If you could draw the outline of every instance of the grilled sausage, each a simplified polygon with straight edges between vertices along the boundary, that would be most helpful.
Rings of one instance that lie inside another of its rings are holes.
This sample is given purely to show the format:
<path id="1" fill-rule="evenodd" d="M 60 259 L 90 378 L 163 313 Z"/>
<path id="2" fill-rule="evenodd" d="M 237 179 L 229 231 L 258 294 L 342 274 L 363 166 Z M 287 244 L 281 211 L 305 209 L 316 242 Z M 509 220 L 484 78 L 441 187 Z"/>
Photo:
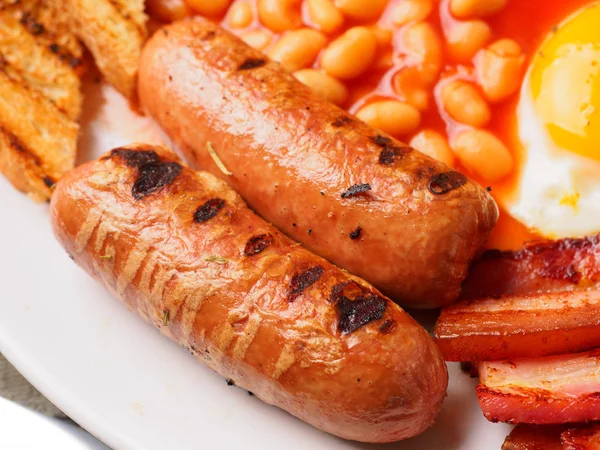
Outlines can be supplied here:
<path id="1" fill-rule="evenodd" d="M 420 433 L 433 422 L 445 394 L 448 376 L 439 351 L 427 332 L 394 303 L 370 285 L 307 251 L 250 211 L 240 197 L 224 183 L 206 172 L 197 172 L 182 166 L 175 155 L 159 147 L 132 146 L 114 150 L 99 160 L 77 168 L 58 184 L 51 202 L 51 215 L 54 233 L 75 261 L 160 331 L 188 349 L 202 362 L 271 405 L 276 405 L 316 427 L 341 437 L 366 442 L 397 441 Z"/>
<path id="2" fill-rule="evenodd" d="M 229 182 L 260 215 L 312 251 L 372 283 L 399 303 L 413 307 L 434 307 L 449 303 L 457 298 L 470 261 L 483 246 L 497 218 L 497 207 L 486 191 L 459 173 L 368 126 L 334 105 L 318 97 L 262 54 L 207 20 L 198 18 L 168 26 L 155 34 L 143 51 L 139 76 L 139 92 L 142 104 L 178 146 L 191 164 L 207 170 Z M 209 141 L 224 168 L 220 170 L 207 149 Z"/>

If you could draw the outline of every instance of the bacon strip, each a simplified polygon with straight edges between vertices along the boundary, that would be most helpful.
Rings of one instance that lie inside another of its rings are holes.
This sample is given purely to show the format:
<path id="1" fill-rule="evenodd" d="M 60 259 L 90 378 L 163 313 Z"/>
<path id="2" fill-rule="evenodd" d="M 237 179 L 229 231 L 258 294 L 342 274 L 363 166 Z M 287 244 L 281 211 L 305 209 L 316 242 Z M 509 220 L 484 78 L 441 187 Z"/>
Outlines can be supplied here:
<path id="1" fill-rule="evenodd" d="M 600 235 L 581 239 L 567 239 L 531 244 L 516 252 L 503 252 L 492 250 L 485 253 L 482 258 L 473 264 L 468 277 L 463 286 L 462 298 L 468 299 L 543 292 L 593 288 L 600 288 Z"/>
<path id="2" fill-rule="evenodd" d="M 565 430 L 565 426 L 547 426 L 525 425 L 517 425 L 506 438 L 502 446 L 502 450 L 562 450 L 561 441 L 561 433 Z"/>
<path id="3" fill-rule="evenodd" d="M 486 418 L 493 422 L 540 424 L 558 424 L 600 420 L 600 349 L 578 354 L 495 362 L 485 362 L 480 365 L 480 383 L 477 388 L 477 393 L 482 410 Z"/>
<path id="4" fill-rule="evenodd" d="M 562 450 L 596 450 L 600 449 L 600 425 L 595 424 L 587 427 L 574 428 L 567 430 L 561 434 L 561 438 Z"/>
<path id="5" fill-rule="evenodd" d="M 485 361 L 521 357 L 533 357 L 576 352 L 600 347 L 600 290 L 588 291 L 555 292 L 544 294 L 505 297 L 499 299 L 463 300 L 442 310 L 434 331 L 435 336 L 446 361 Z"/>
<path id="6" fill-rule="evenodd" d="M 502 450 L 598 450 L 600 447 L 600 425 L 596 424 L 590 425 L 519 425 L 512 430 L 505 440 L 502 446 Z"/>

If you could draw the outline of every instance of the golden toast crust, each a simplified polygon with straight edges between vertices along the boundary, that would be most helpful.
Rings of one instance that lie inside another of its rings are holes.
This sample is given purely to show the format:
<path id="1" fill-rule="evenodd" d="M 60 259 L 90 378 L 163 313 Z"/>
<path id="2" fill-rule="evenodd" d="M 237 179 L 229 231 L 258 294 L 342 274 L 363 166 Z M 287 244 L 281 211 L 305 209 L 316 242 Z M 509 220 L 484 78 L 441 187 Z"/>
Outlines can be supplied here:
<path id="1" fill-rule="evenodd" d="M 0 170 L 16 188 L 27 193 L 36 200 L 50 199 L 52 185 L 74 166 L 77 139 L 79 127 L 76 122 L 81 112 L 82 98 L 79 74 L 83 70 L 82 47 L 73 35 L 65 32 L 58 17 L 52 21 L 48 9 L 42 1 L 23 0 L 13 3 L 4 3 L 0 9 Z"/>
<path id="2" fill-rule="evenodd" d="M 141 47 L 147 36 L 146 29 L 147 16 L 144 12 L 144 0 L 48 0 L 58 16 L 66 17 L 74 31 L 90 50 L 98 67 L 108 82 L 130 100 L 134 99 L 136 90 L 135 86 Z"/>

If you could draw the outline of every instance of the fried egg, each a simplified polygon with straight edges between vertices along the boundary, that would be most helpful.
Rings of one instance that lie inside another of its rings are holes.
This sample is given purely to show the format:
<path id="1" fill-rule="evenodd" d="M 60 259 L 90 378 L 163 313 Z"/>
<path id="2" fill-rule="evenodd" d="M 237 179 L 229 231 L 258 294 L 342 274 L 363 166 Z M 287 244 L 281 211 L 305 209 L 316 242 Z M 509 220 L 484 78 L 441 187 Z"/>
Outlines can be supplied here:
<path id="1" fill-rule="evenodd" d="M 532 60 L 523 84 L 517 113 L 519 138 L 524 149 L 518 175 L 518 191 L 504 206 L 509 214 L 536 232 L 548 238 L 579 237 L 600 232 L 600 4 L 596 3 L 577 12 L 553 30 Z"/>

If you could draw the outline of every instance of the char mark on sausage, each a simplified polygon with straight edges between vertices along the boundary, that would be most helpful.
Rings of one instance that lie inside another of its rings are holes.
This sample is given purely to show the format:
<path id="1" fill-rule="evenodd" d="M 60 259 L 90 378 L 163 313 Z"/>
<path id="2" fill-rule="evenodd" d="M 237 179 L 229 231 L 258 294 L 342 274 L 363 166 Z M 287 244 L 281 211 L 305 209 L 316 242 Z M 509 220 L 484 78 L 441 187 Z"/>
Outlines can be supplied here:
<path id="1" fill-rule="evenodd" d="M 391 319 L 392 320 L 387 320 L 383 322 L 383 324 L 379 327 L 379 331 L 383 334 L 389 334 L 395 329 L 396 325 L 397 324 L 395 320 Z"/>
<path id="2" fill-rule="evenodd" d="M 132 167 L 136 167 L 138 168 L 146 164 L 151 163 L 157 163 L 161 161 L 155 151 L 149 150 L 134 150 L 123 148 L 113 149 L 109 157 L 117 157 L 123 159 L 127 166 Z"/>
<path id="3" fill-rule="evenodd" d="M 350 333 L 371 322 L 382 318 L 387 306 L 386 300 L 382 297 L 365 289 L 357 283 L 353 281 L 349 281 L 336 284 L 332 289 L 329 299 L 335 306 L 338 317 L 337 329 L 344 334 Z M 384 328 L 391 327 L 387 332 L 392 332 L 393 323 Z M 382 324 L 380 330 L 386 324 Z"/>
<path id="4" fill-rule="evenodd" d="M 467 183 L 467 178 L 462 174 L 458 172 L 454 171 L 449 171 L 451 172 L 446 172 L 435 175 L 431 178 L 429 185 L 429 189 L 433 194 L 438 195 L 445 194 L 453 190 L 462 186 Z"/>
<path id="5" fill-rule="evenodd" d="M 386 137 L 379 135 L 375 135 L 377 136 L 373 136 L 369 137 L 370 140 L 378 146 L 382 147 L 383 148 L 389 147 L 391 146 L 393 142 L 391 138 Z"/>
<path id="6" fill-rule="evenodd" d="M 262 234 L 255 236 L 251 237 L 246 244 L 244 252 L 246 256 L 250 257 L 260 253 L 270 246 L 272 242 L 272 236 L 269 234 Z"/>
<path id="7" fill-rule="evenodd" d="M 166 186 L 170 185 L 177 177 L 181 173 L 182 167 L 179 163 L 173 162 L 152 162 L 140 166 L 138 170 L 138 178 L 134 183 L 132 189 L 132 195 L 136 200 L 140 200 Z"/>
<path id="8" fill-rule="evenodd" d="M 263 58 L 247 58 L 238 68 L 238 70 L 248 70 L 258 68 L 263 66 L 266 64 L 266 60 Z"/>
<path id="9" fill-rule="evenodd" d="M 214 198 L 207 201 L 202 205 L 198 207 L 194 214 L 194 221 L 198 223 L 203 223 L 215 217 L 219 212 L 226 204 L 224 200 L 219 198 Z"/>
<path id="10" fill-rule="evenodd" d="M 304 290 L 311 286 L 318 281 L 324 272 L 323 268 L 319 266 L 315 266 L 302 271 L 293 276 L 290 285 L 290 293 L 287 300 L 291 302 L 301 295 Z"/>
<path id="11" fill-rule="evenodd" d="M 342 127 L 347 124 L 351 123 L 353 120 L 350 116 L 344 115 L 342 115 L 335 119 L 331 124 L 332 127 L 338 128 Z"/>
<path id="12" fill-rule="evenodd" d="M 379 319 L 383 317 L 387 304 L 386 299 L 374 294 L 368 294 L 351 300 L 344 296 L 339 299 L 336 305 L 338 316 L 338 329 L 341 333 L 345 334 L 354 332 L 359 328 L 371 322 Z"/>
<path id="13" fill-rule="evenodd" d="M 351 240 L 355 240 L 359 238 L 361 236 L 362 232 L 362 227 L 358 226 L 356 229 L 349 233 L 349 236 Z"/>

